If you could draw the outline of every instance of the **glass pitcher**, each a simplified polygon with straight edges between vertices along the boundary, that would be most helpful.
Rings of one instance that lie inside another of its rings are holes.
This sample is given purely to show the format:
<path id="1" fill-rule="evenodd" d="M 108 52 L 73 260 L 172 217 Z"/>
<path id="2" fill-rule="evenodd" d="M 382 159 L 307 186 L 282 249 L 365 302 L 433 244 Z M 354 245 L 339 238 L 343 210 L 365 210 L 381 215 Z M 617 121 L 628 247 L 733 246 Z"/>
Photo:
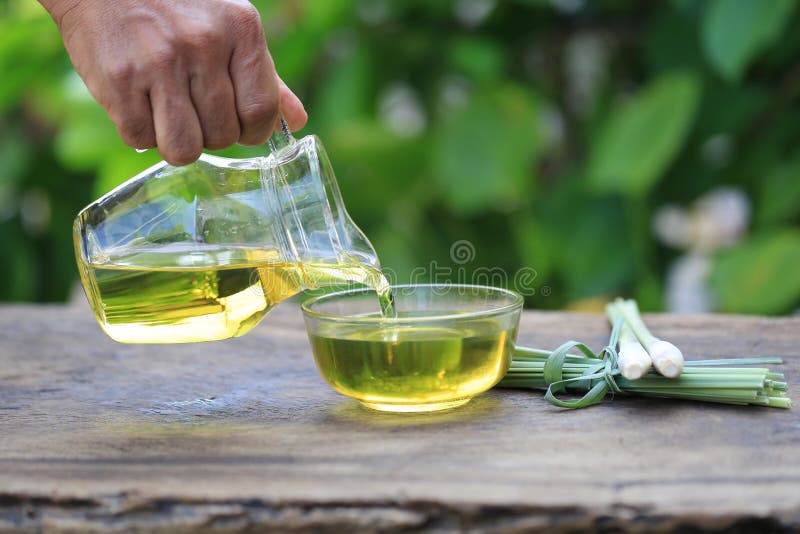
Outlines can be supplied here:
<path id="1" fill-rule="evenodd" d="M 77 263 L 85 292 L 100 326 L 114 340 L 127 343 L 172 343 L 217 340 L 239 336 L 252 329 L 275 304 L 305 289 L 352 281 L 388 291 L 373 247 L 347 214 L 330 164 L 320 140 L 312 135 L 296 140 L 286 130 L 270 139 L 271 155 L 239 160 L 203 155 L 193 164 L 174 168 L 163 161 L 132 178 L 82 210 L 74 223 L 74 240 Z"/>

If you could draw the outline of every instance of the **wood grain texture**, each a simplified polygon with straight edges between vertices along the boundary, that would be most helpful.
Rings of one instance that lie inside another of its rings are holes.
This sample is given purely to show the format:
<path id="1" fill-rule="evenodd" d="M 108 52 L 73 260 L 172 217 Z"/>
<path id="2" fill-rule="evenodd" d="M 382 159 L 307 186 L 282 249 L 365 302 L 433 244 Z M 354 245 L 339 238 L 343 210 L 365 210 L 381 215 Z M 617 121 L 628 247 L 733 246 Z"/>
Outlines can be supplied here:
<path id="1" fill-rule="evenodd" d="M 89 532 L 258 532 L 269 530 L 304 532 L 385 531 L 520 531 L 594 529 L 626 531 L 800 529 L 800 417 L 795 410 L 733 407 L 664 400 L 621 398 L 585 410 L 565 411 L 546 404 L 540 392 L 499 390 L 482 395 L 460 409 L 437 414 L 395 415 L 372 412 L 330 390 L 316 372 L 299 311 L 287 302 L 244 338 L 204 344 L 165 346 L 118 345 L 104 336 L 85 307 L 0 306 L 0 531 Z M 775 319 L 716 316 L 684 317 L 660 315 L 645 317 L 655 333 L 680 345 L 688 358 L 780 356 L 793 394 L 800 378 L 800 318 Z M 521 323 L 520 343 L 549 349 L 572 337 L 600 349 L 608 334 L 605 318 L 598 315 L 526 312 Z"/>

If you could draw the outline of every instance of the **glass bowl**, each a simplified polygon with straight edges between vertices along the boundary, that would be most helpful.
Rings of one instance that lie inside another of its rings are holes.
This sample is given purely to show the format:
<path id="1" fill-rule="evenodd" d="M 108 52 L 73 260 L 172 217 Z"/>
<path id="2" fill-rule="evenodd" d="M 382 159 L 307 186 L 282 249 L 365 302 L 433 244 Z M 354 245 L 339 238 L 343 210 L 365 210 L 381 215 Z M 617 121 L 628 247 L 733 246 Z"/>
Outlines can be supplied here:
<path id="1" fill-rule="evenodd" d="M 393 287 L 397 318 L 382 317 L 378 300 L 373 289 L 360 289 L 337 292 L 310 299 L 302 305 L 308 333 L 318 369 L 328 384 L 339 393 L 357 399 L 367 407 L 382 411 L 417 412 L 440 410 L 459 406 L 495 385 L 509 368 L 524 299 L 516 293 L 500 288 L 465 285 L 401 285 Z"/>

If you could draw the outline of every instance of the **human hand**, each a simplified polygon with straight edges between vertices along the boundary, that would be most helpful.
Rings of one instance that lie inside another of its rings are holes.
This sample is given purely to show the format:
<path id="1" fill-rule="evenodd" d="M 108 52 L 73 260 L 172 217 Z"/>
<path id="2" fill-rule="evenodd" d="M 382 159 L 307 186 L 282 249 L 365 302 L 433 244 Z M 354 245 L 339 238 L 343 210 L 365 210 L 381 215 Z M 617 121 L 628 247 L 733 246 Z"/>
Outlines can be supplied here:
<path id="1" fill-rule="evenodd" d="M 184 165 L 196 160 L 204 149 L 220 149 L 236 143 L 255 145 L 265 142 L 278 125 L 281 112 L 292 130 L 303 128 L 307 119 L 302 103 L 279 78 L 267 48 L 262 24 L 257 10 L 247 0 L 40 0 L 56 21 L 73 64 L 95 99 L 104 107 L 125 143 L 139 149 L 157 147 L 162 157 L 172 165 Z"/>

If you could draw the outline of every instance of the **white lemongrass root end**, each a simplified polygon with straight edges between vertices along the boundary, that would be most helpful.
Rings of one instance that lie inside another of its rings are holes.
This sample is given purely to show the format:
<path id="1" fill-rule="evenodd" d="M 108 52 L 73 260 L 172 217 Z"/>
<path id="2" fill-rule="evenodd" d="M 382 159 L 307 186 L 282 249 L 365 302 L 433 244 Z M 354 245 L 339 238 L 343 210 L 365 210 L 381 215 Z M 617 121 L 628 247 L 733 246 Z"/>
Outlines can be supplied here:
<path id="1" fill-rule="evenodd" d="M 654 366 L 659 373 L 668 378 L 677 378 L 682 372 L 684 364 L 684 359 L 680 350 L 674 344 L 662 340 L 658 340 L 650 345 L 648 350 Z"/>
<path id="2" fill-rule="evenodd" d="M 618 354 L 618 367 L 622 375 L 629 380 L 635 380 L 644 376 L 651 366 L 651 357 L 644 348 L 638 341 L 632 340 L 633 341 L 621 342 Z"/>

